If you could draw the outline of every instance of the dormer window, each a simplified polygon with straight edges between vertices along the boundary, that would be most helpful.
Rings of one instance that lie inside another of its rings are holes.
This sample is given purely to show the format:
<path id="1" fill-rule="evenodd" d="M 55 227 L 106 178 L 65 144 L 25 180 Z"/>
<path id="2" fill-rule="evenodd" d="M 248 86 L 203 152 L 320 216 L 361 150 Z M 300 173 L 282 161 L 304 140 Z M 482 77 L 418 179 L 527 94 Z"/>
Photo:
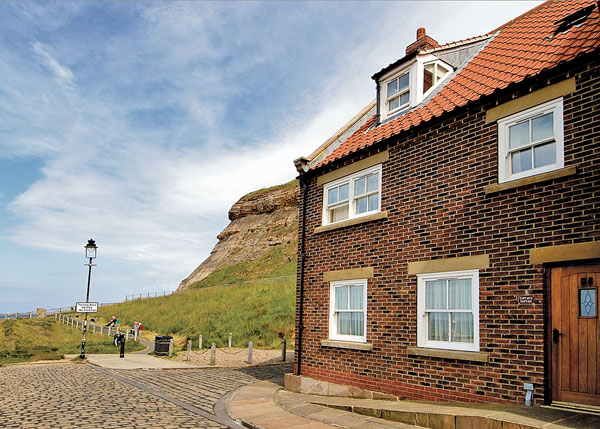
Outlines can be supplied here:
<path id="1" fill-rule="evenodd" d="M 428 93 L 430 89 L 434 88 L 436 86 L 451 72 L 450 68 L 437 61 L 438 62 L 429 63 L 424 65 L 423 80 L 423 93 L 424 95 Z"/>
<path id="2" fill-rule="evenodd" d="M 409 82 L 410 84 L 409 73 L 405 73 L 400 76 L 394 78 L 390 81 L 387 82 L 387 96 L 386 100 L 388 113 L 392 113 L 406 107 L 410 104 L 410 89 Z"/>
<path id="3" fill-rule="evenodd" d="M 438 87 L 443 80 L 449 76 L 453 68 L 432 54 L 419 55 L 410 63 L 401 68 L 397 67 L 379 79 L 380 85 L 380 118 L 384 120 L 409 108 L 417 106 L 426 97 Z"/>

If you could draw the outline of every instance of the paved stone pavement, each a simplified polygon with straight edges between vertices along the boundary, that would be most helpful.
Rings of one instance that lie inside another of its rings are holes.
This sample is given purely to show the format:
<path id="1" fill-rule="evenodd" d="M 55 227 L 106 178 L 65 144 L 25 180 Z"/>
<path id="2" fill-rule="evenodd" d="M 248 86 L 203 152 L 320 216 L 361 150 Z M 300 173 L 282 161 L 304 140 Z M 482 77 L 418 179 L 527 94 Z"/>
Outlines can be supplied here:
<path id="1" fill-rule="evenodd" d="M 5 428 L 219 428 L 239 427 L 225 412 L 226 401 L 236 388 L 261 380 L 272 379 L 279 384 L 283 384 L 283 373 L 291 371 L 291 364 L 252 367 L 239 369 L 215 368 L 159 370 L 122 370 L 101 368 L 88 364 L 66 363 L 49 363 L 32 365 L 12 365 L 0 368 L 0 427 Z"/>

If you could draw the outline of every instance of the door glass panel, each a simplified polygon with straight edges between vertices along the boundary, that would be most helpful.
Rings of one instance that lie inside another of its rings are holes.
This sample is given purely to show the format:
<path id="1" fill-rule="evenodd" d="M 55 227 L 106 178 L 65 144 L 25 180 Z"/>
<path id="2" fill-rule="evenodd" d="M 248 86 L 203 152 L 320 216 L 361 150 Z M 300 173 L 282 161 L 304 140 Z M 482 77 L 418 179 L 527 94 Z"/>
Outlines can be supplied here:
<path id="1" fill-rule="evenodd" d="M 579 317 L 596 317 L 596 289 L 579 289 Z"/>

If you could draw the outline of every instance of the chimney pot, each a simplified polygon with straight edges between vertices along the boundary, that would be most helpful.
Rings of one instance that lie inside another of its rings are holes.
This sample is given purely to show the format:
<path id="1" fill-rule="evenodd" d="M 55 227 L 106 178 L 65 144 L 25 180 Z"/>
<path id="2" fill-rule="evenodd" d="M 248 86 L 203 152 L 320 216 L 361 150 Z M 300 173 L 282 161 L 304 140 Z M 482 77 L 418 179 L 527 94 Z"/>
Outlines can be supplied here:
<path id="1" fill-rule="evenodd" d="M 416 39 L 418 40 L 423 39 L 426 35 L 426 29 L 423 27 L 421 27 L 417 29 Z"/>

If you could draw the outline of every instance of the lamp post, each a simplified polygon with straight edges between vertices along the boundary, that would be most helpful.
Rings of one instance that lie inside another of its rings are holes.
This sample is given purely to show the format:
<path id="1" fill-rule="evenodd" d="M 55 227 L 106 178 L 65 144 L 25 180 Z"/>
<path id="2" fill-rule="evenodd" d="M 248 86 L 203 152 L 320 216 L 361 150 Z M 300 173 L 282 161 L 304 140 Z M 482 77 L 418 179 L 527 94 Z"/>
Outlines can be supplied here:
<path id="1" fill-rule="evenodd" d="M 89 264 L 83 264 L 89 267 L 87 284 L 86 303 L 90 302 L 89 301 L 89 297 L 90 285 L 92 266 L 96 264 L 92 264 L 92 260 L 96 258 L 97 248 L 94 240 L 91 238 L 85 246 L 86 258 L 89 258 Z M 85 350 L 86 340 L 87 322 L 88 314 L 86 311 L 83 329 L 83 337 L 82 341 L 80 358 L 85 360 Z"/>

